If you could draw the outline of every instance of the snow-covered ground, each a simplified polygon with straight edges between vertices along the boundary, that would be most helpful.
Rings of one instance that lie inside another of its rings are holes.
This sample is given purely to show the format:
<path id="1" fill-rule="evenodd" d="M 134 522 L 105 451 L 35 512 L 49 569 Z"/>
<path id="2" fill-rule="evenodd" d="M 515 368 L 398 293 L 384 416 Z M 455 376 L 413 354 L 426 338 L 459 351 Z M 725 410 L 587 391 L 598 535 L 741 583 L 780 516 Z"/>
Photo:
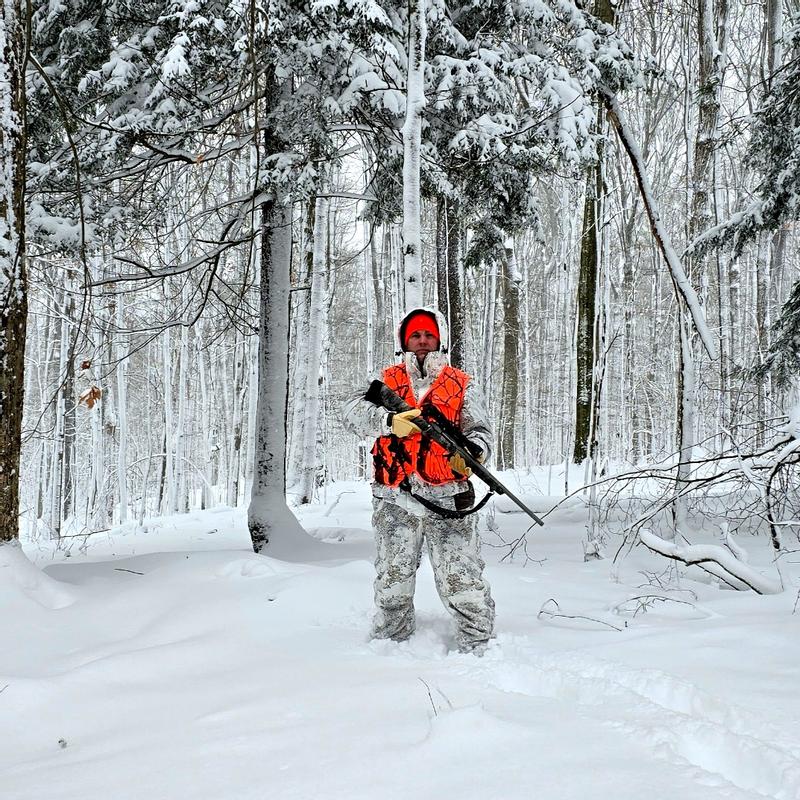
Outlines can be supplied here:
<path id="1" fill-rule="evenodd" d="M 569 503 L 531 534 L 527 561 L 502 562 L 496 534 L 487 531 L 484 551 L 498 611 L 497 638 L 483 658 L 454 653 L 451 623 L 439 602 L 425 561 L 418 580 L 418 632 L 408 643 L 368 642 L 372 578 L 369 488 L 364 484 L 336 483 L 300 519 L 320 542 L 295 561 L 252 555 L 242 512 L 222 508 L 70 540 L 61 551 L 33 541 L 20 549 L 0 548 L 0 799 L 5 800 L 247 800 L 305 798 L 480 800 L 705 800 L 800 799 L 800 609 L 795 613 L 796 587 L 774 597 L 740 593 L 687 579 L 655 586 L 647 577 L 667 564 L 639 547 L 617 567 L 610 560 L 584 562 L 581 541 L 587 514 L 579 500 Z M 496 513 L 500 536 L 512 538 L 528 527 L 522 514 Z M 766 543 L 754 539 L 753 550 L 768 557 Z M 548 502 L 526 494 L 542 512 Z M 787 565 L 796 583 L 799 569 Z"/>

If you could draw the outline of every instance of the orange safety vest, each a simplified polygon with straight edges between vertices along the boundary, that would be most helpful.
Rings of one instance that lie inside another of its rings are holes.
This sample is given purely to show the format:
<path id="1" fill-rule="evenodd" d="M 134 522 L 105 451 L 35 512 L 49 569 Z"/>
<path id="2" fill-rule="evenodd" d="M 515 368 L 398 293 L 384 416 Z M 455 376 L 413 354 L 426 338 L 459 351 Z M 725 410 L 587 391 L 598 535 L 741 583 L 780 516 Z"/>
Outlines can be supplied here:
<path id="1" fill-rule="evenodd" d="M 467 480 L 462 476 L 456 475 L 449 466 L 449 453 L 440 445 L 416 433 L 402 438 L 391 435 L 378 437 L 372 449 L 375 481 L 379 484 L 395 488 L 406 478 L 415 473 L 426 483 L 437 485 L 449 482 Z M 403 399 L 410 406 L 420 408 L 427 419 L 426 408 L 434 405 L 455 427 L 460 427 L 465 392 L 471 376 L 447 364 L 436 378 L 420 404 L 414 396 L 410 379 L 404 364 L 387 367 L 383 372 L 383 382 Z"/>

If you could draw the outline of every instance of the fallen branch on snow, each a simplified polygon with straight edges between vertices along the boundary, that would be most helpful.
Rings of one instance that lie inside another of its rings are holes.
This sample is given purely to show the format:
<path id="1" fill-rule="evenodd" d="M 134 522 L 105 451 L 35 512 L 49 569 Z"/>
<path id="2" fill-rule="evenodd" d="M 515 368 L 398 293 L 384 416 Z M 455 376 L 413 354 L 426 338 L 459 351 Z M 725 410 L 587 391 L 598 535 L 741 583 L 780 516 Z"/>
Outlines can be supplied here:
<path id="1" fill-rule="evenodd" d="M 700 610 L 694 602 L 680 599 L 661 594 L 650 593 L 650 594 L 637 595 L 615 604 L 611 608 L 612 612 L 620 615 L 631 614 L 634 618 L 640 613 L 646 613 L 658 603 L 674 603 L 680 605 L 686 606 L 707 616 L 709 614 Z"/>
<path id="2" fill-rule="evenodd" d="M 648 530 L 640 530 L 639 541 L 655 553 L 691 566 L 698 566 L 721 580 L 733 588 L 741 589 L 741 584 L 759 594 L 777 594 L 783 591 L 781 584 L 763 575 L 745 563 L 736 559 L 732 553 L 724 548 L 716 545 L 702 545 L 678 544 L 665 540 Z"/>
<path id="3" fill-rule="evenodd" d="M 617 626 L 599 619 L 581 615 L 573 615 L 561 613 L 559 605 L 556 600 L 550 597 L 542 606 L 537 616 L 537 619 L 554 619 L 583 620 L 620 632 L 624 630 Z"/>

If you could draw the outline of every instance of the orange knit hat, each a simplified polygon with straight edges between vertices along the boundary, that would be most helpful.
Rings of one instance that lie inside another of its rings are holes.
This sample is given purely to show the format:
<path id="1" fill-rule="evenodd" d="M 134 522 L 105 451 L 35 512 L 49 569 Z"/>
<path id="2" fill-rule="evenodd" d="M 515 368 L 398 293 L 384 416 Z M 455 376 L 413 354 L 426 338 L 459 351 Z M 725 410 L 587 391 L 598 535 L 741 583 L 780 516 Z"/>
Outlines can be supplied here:
<path id="1" fill-rule="evenodd" d="M 438 325 L 435 317 L 432 313 L 425 311 L 418 311 L 404 320 L 400 332 L 400 338 L 403 344 L 403 347 L 406 351 L 408 347 L 408 341 L 411 335 L 416 332 L 422 330 L 435 334 L 436 338 L 440 340 L 440 334 Z"/>

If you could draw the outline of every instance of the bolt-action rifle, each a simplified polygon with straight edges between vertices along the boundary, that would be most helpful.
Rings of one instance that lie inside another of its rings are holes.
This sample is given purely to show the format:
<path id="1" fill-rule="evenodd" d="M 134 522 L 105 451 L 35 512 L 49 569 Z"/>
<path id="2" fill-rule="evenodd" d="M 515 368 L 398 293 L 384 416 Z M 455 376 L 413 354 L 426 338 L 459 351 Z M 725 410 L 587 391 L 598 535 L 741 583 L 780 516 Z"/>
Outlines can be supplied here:
<path id="1" fill-rule="evenodd" d="M 493 493 L 506 496 L 539 525 L 544 525 L 543 520 L 539 517 L 494 476 L 490 473 L 476 457 L 474 445 L 467 440 L 462 433 L 448 423 L 442 414 L 438 421 L 429 421 L 422 416 L 414 417 L 413 422 L 420 430 L 422 435 L 441 445 L 451 457 L 456 454 L 460 455 L 473 474 L 485 483 L 490 491 L 480 505 L 484 504 Z M 373 380 L 365 396 L 366 400 L 393 413 L 400 413 L 413 408 L 380 380 Z"/>

